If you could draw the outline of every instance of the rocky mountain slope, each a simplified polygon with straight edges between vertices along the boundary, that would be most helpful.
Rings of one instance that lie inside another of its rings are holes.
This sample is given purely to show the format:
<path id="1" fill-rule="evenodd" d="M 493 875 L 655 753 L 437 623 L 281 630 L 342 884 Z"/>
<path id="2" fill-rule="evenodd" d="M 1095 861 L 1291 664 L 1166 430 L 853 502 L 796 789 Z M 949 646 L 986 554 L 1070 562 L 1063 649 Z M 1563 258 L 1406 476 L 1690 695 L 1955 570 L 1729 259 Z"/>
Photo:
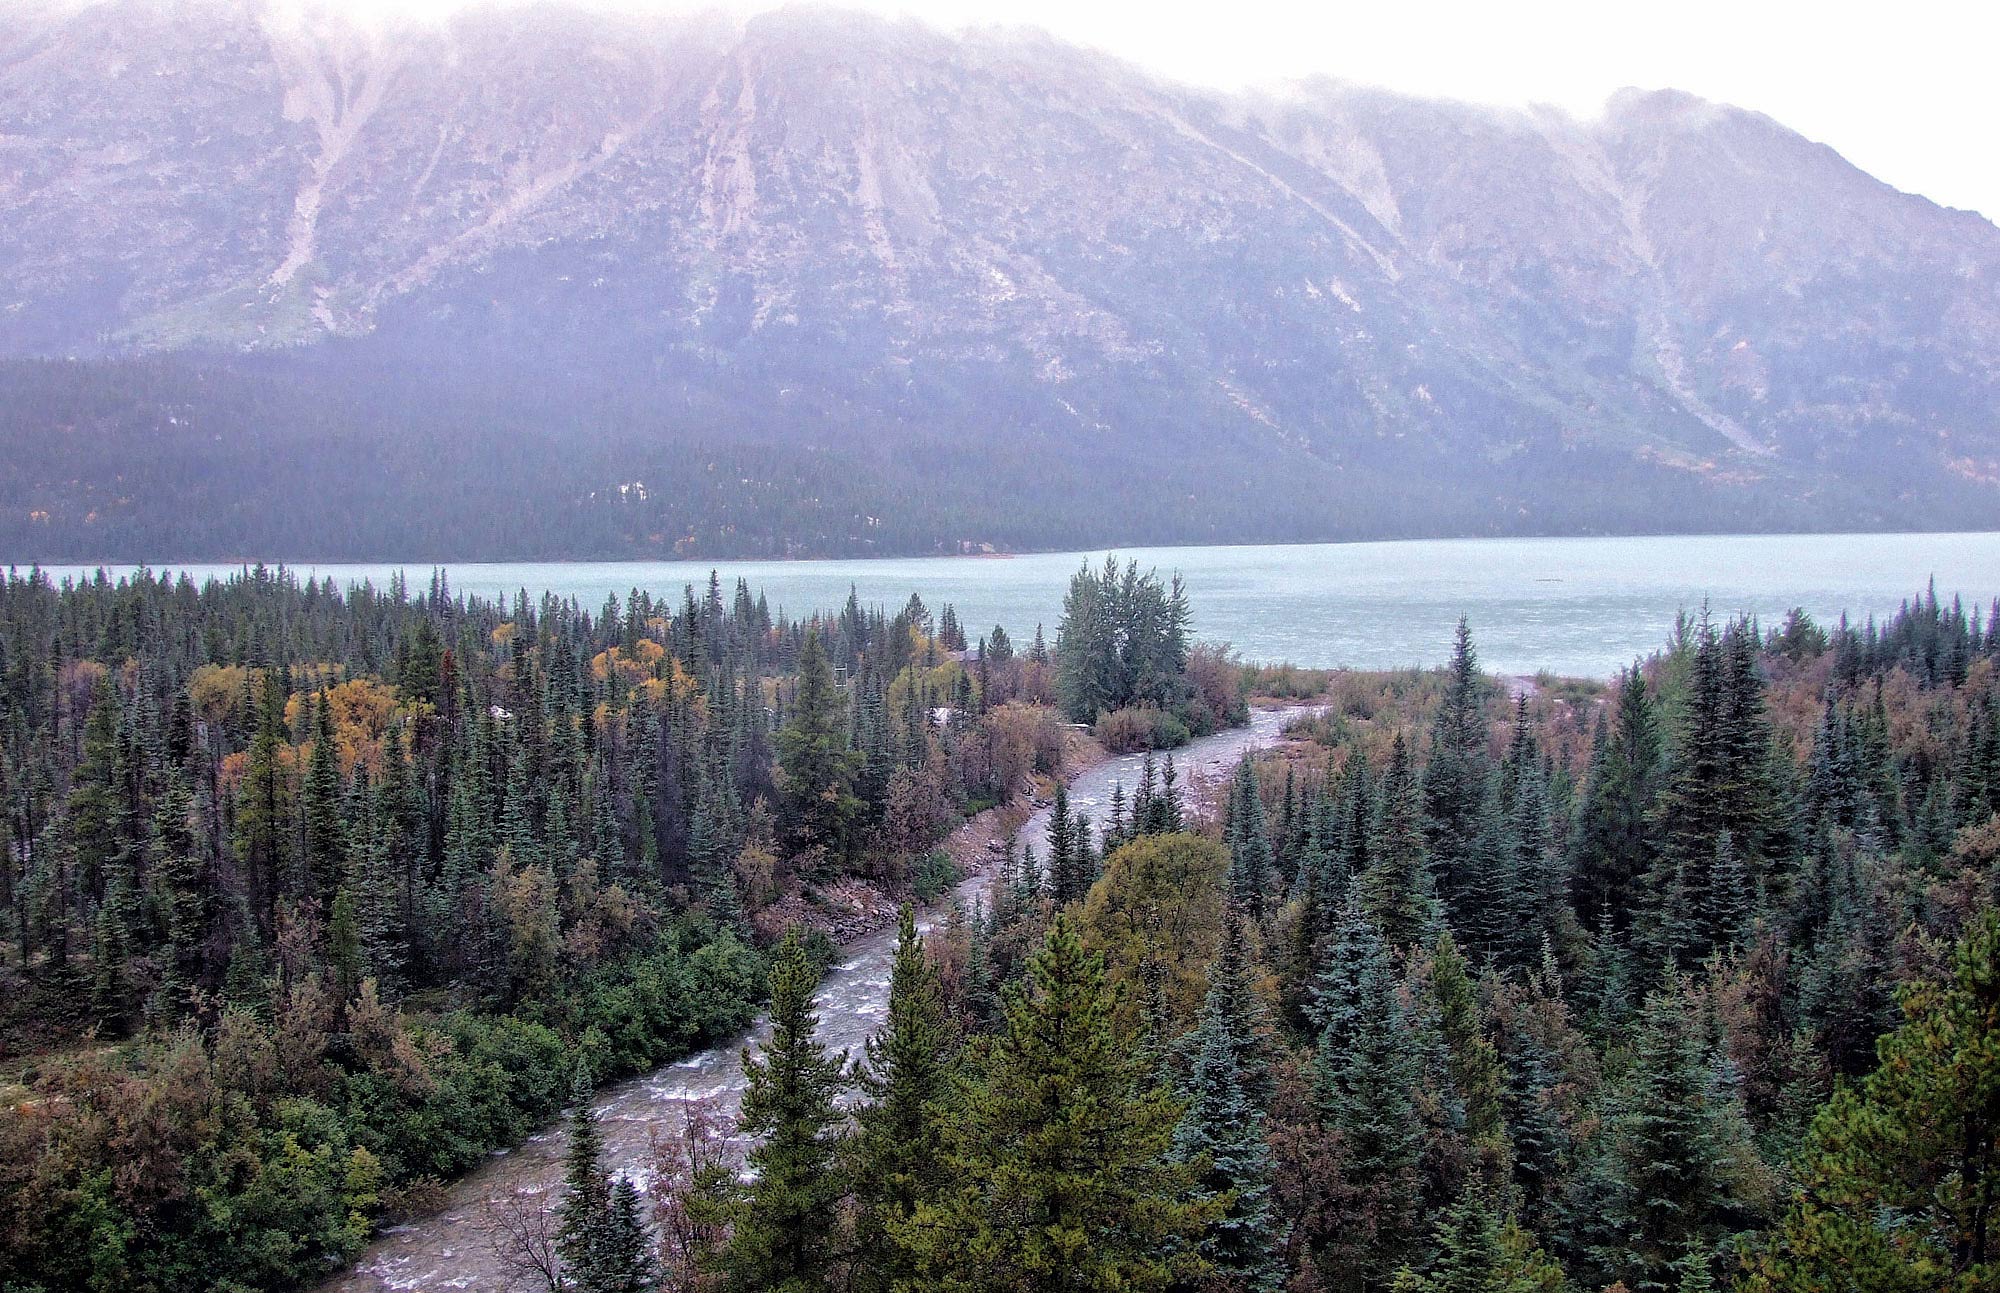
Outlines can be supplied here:
<path id="1" fill-rule="evenodd" d="M 0 13 L 0 548 L 9 556 L 371 555 L 389 557 L 830 551 L 1458 532 L 1990 525 L 2000 512 L 2000 230 L 1887 187 L 1765 117 L 1670 92 L 1621 94 L 1597 121 L 1422 101 L 1330 82 L 1254 98 L 1175 87 L 1104 56 L 1017 32 L 958 36 L 843 13 L 793 9 L 748 20 L 632 18 L 556 7 L 485 11 L 387 33 L 238 0 L 117 0 Z"/>

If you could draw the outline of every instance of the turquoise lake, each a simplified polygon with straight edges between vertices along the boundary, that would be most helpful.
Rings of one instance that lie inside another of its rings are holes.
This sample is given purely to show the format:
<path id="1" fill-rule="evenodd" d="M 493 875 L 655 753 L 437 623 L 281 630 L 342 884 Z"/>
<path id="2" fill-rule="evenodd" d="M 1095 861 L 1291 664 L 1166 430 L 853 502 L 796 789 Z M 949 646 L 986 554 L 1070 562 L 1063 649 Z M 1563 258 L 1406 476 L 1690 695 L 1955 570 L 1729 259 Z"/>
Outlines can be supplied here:
<path id="1" fill-rule="evenodd" d="M 1120 555 L 1186 577 L 1199 636 L 1231 643 L 1246 659 L 1326 666 L 1386 667 L 1438 663 L 1447 654 L 1457 618 L 1469 617 L 1484 667 L 1497 672 L 1604 676 L 1662 644 L 1681 610 L 1775 617 L 1798 605 L 1829 624 L 1844 611 L 1856 620 L 1888 614 L 1934 579 L 1939 593 L 1984 608 L 2000 593 L 2000 533 L 1433 540 L 1311 545 L 1121 549 Z M 864 602 L 897 607 L 914 591 L 934 610 L 953 603 L 970 632 L 1001 624 L 1023 646 L 1040 623 L 1053 640 L 1066 579 L 1097 552 L 1014 556 L 808 561 L 457 564 L 446 568 L 453 591 L 490 597 L 553 592 L 595 609 L 636 587 L 677 598 L 688 583 L 704 585 L 712 568 L 731 586 L 739 576 L 788 614 L 837 607 L 853 586 Z M 415 586 L 426 586 L 432 566 L 421 561 L 404 564 L 294 564 L 298 574 L 383 584 L 400 568 Z M 202 578 L 236 571 L 236 565 L 163 565 Z M 95 567 L 47 567 L 57 578 L 86 575 Z"/>

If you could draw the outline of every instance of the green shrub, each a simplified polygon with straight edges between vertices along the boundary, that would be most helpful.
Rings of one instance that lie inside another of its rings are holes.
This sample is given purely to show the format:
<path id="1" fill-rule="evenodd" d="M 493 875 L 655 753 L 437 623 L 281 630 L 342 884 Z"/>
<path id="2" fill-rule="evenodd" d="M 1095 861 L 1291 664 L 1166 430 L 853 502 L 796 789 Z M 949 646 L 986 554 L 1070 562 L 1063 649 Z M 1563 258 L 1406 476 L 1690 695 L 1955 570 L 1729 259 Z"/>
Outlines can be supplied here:
<path id="1" fill-rule="evenodd" d="M 912 885 L 914 893 L 919 902 L 927 905 L 935 902 L 957 882 L 959 875 L 956 863 L 946 851 L 940 848 L 932 850 L 920 859 L 912 874 Z"/>
<path id="2" fill-rule="evenodd" d="M 1121 754 L 1145 750 L 1164 750 L 1186 744 L 1191 736 L 1188 726 L 1178 718 L 1160 709 L 1147 707 L 1129 707 L 1099 715 L 1094 732 L 1097 740 L 1112 752 Z"/>

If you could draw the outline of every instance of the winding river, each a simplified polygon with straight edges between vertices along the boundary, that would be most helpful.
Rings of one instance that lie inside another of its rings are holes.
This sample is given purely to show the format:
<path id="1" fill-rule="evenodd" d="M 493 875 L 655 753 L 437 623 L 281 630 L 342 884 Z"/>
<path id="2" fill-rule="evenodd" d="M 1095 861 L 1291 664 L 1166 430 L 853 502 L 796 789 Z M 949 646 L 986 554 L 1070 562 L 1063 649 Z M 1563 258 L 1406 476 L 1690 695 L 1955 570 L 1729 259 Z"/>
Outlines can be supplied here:
<path id="1" fill-rule="evenodd" d="M 483 1293 L 536 1289 L 499 1259 L 488 1236 L 487 1202 L 520 1191 L 547 1191 L 560 1186 L 565 1141 L 560 1124 L 547 1128 L 514 1150 L 502 1152 L 449 1188 L 443 1208 L 428 1217 L 386 1230 L 350 1268 L 322 1285 L 322 1293 L 379 1293 L 383 1290 L 479 1290 Z M 653 1134 L 673 1135 L 689 1099 L 710 1100 L 719 1112 L 734 1116 L 744 1083 L 740 1050 L 765 1035 L 762 1021 L 741 1037 L 645 1075 L 606 1087 L 595 1099 L 609 1168 L 645 1181 Z M 817 996 L 822 1040 L 856 1055 L 884 1015 L 896 934 L 887 928 L 846 945 L 842 962 L 826 978 Z M 1225 774 L 1244 752 L 1274 742 L 1301 707 L 1255 710 L 1250 725 L 1206 737 L 1175 754 L 1184 787 Z M 1118 782 L 1129 792 L 1138 780 L 1140 756 L 1126 756 L 1095 765 L 1069 783 L 1072 809 L 1100 818 Z M 1046 836 L 1049 811 L 1044 807 L 1023 824 L 1016 839 L 1039 844 Z M 961 882 L 955 896 L 968 907 L 984 894 L 991 874 L 983 872 Z M 926 927 L 944 918 L 944 907 L 926 913 Z"/>

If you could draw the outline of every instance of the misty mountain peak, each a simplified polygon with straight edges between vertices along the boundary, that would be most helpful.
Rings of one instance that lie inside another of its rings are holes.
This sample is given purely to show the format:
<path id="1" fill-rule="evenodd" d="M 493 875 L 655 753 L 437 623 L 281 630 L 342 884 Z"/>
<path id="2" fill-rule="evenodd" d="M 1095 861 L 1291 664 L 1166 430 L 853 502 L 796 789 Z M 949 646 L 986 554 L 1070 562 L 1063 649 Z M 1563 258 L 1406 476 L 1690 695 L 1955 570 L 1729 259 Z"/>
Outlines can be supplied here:
<path id="1" fill-rule="evenodd" d="M 0 348 L 14 356 L 292 355 L 312 364 L 384 363 L 489 388 L 499 371 L 593 407 L 613 398 L 620 426 L 692 426 L 726 408 L 715 433 L 956 445 L 971 433 L 1064 446 L 1163 445 L 1200 456 L 1290 454 L 1327 499 L 1425 462 L 1503 463 L 1673 481 L 1722 507 L 1780 507 L 1838 484 L 1896 517 L 1910 476 L 1941 478 L 1978 513 L 2000 474 L 2000 230 L 1886 186 L 1768 118 L 1673 90 L 1621 90 L 1598 119 L 1426 100 L 1323 78 L 1278 93 L 1226 94 L 1169 83 L 1105 55 L 1003 28 L 950 37 L 916 23 L 799 7 L 750 17 L 635 17 L 560 6 L 476 10 L 395 30 L 243 1 L 120 0 L 77 10 L 11 10 L 0 23 Z M 1556 484 L 1463 498 L 1472 524 L 1534 525 Z M 1652 524 L 1609 504 L 1594 525 Z"/>

